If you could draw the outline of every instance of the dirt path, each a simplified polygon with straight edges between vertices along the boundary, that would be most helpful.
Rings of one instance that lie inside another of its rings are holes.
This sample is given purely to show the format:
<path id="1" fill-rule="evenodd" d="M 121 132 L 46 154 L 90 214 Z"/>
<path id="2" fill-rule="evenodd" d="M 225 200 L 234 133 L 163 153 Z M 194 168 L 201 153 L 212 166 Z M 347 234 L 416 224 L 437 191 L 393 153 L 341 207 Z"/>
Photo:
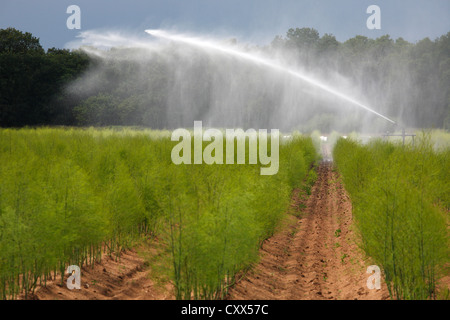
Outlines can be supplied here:
<path id="1" fill-rule="evenodd" d="M 154 258 L 158 256 L 158 249 L 147 244 L 134 249 L 122 253 L 120 260 L 111 257 L 105 256 L 100 263 L 95 264 L 94 268 L 86 267 L 82 269 L 81 284 L 81 289 L 77 290 L 69 290 L 65 284 L 61 285 L 61 281 L 58 275 L 55 281 L 50 281 L 47 286 L 38 288 L 35 293 L 29 299 L 50 300 L 159 300 L 174 299 L 173 290 L 172 286 L 168 281 L 159 283 L 152 279 L 150 269 L 141 256 L 151 255 Z"/>
<path id="2" fill-rule="evenodd" d="M 364 259 L 364 255 L 355 243 L 356 237 L 352 229 L 352 222 L 351 203 L 330 162 L 323 162 L 318 169 L 318 178 L 306 203 L 303 218 L 299 219 L 292 216 L 290 225 L 281 232 L 265 242 L 262 249 L 261 262 L 230 290 L 228 299 L 286 299 L 290 300 L 333 299 L 372 299 L 376 300 L 389 298 L 386 286 L 378 290 L 368 290 L 366 282 L 369 275 L 365 272 L 370 263 Z"/>

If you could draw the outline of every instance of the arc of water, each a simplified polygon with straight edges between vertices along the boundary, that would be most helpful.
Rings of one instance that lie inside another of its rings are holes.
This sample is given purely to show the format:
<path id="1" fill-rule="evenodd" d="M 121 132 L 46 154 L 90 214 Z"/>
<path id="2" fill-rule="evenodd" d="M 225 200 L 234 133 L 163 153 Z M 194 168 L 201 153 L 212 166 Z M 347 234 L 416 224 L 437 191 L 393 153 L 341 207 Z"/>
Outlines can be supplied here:
<path id="1" fill-rule="evenodd" d="M 254 63 L 263 65 L 268 67 L 291 75 L 336 96 L 366 110 L 396 125 L 396 122 L 370 108 L 367 106 L 340 92 L 311 78 L 296 71 L 291 70 L 276 63 L 268 59 L 237 50 L 217 43 L 196 38 L 172 33 L 160 29 L 158 30 L 144 30 L 149 34 L 159 38 L 163 38 L 174 41 L 184 43 L 203 48 L 211 49 L 220 52 L 241 58 L 250 61 Z"/>

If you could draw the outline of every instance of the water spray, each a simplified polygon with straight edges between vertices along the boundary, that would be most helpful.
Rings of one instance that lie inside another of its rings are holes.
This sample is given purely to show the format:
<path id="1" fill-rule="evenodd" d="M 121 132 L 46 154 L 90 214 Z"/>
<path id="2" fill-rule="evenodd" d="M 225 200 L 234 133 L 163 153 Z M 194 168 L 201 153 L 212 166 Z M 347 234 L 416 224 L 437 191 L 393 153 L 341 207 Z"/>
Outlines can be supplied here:
<path id="1" fill-rule="evenodd" d="M 153 36 L 194 46 L 204 49 L 209 49 L 240 58 L 258 64 L 286 73 L 305 82 L 317 87 L 340 98 L 353 104 L 374 114 L 393 124 L 396 124 L 396 122 L 370 108 L 348 96 L 328 86 L 297 71 L 294 71 L 283 66 L 269 59 L 245 52 L 214 42 L 198 38 L 177 34 L 171 33 L 167 31 L 158 29 L 159 30 L 146 30 L 144 31 Z"/>

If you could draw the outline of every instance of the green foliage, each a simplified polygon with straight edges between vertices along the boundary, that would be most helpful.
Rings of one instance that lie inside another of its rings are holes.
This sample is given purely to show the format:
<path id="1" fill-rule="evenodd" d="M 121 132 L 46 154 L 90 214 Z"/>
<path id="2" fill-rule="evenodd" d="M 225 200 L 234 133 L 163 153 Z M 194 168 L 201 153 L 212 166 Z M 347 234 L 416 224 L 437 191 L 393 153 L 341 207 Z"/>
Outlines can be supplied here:
<path id="1" fill-rule="evenodd" d="M 38 38 L 32 36 L 32 34 L 27 32 L 25 33 L 22 32 L 13 28 L 8 28 L 4 29 L 0 29 L 0 54 L 8 53 L 9 54 L 26 54 L 30 53 L 39 54 L 43 54 L 44 51 L 39 42 Z"/>
<path id="2" fill-rule="evenodd" d="M 144 236 L 156 235 L 170 247 L 176 298 L 212 299 L 223 298 L 236 273 L 246 268 L 257 259 L 260 243 L 272 234 L 288 208 L 291 190 L 299 186 L 317 157 L 311 138 L 296 136 L 280 145 L 280 163 L 278 175 L 260 176 L 260 165 L 173 165 L 170 155 L 174 144 L 167 133 L 144 130 L 42 129 L 0 129 L 0 298 L 15 298 L 19 293 L 32 291 L 39 284 L 60 273 L 70 264 L 90 265 L 101 259 L 102 251 L 119 256 L 122 249 L 130 246 Z"/>
<path id="3" fill-rule="evenodd" d="M 89 63 L 87 56 L 81 52 L 55 49 L 49 49 L 46 54 L 36 38 L 29 33 L 24 33 L 12 28 L 0 29 L 0 127 L 16 127 L 29 125 L 56 124 L 73 124 L 73 107 L 78 101 L 72 98 L 68 102 L 63 91 L 66 85 L 85 70 Z"/>
<path id="4" fill-rule="evenodd" d="M 306 176 L 309 166 L 317 157 L 311 139 L 302 137 L 297 137 L 280 146 L 280 171 L 275 176 L 259 176 L 259 166 L 228 165 L 196 166 L 181 166 L 174 168 L 169 164 L 170 174 L 157 182 L 161 185 L 161 193 L 157 198 L 169 225 L 165 235 L 172 248 L 174 279 L 177 299 L 215 299 L 225 297 L 229 285 L 233 283 L 235 273 L 247 267 L 256 260 L 261 242 L 272 235 L 288 206 L 292 188 L 296 187 Z M 292 179 L 293 174 L 299 181 Z"/>
<path id="5" fill-rule="evenodd" d="M 366 145 L 361 145 L 355 141 L 342 139 L 338 140 L 334 152 L 335 163 L 343 177 L 346 189 L 350 193 L 353 205 L 353 213 L 362 236 L 364 249 L 383 269 L 391 295 L 399 299 L 419 299 L 436 298 L 437 281 L 441 278 L 444 266 L 448 261 L 448 234 L 447 229 L 450 187 L 449 177 L 449 149 L 434 152 L 429 138 L 421 138 L 416 146 L 402 146 L 376 140 Z"/>

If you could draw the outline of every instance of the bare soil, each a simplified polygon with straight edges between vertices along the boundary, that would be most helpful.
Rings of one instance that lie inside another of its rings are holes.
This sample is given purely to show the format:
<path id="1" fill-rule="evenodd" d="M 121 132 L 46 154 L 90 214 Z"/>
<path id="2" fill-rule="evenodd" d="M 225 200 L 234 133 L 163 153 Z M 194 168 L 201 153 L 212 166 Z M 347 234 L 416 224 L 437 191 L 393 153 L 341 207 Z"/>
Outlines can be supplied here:
<path id="1" fill-rule="evenodd" d="M 66 286 L 67 275 L 62 286 L 61 283 L 61 278 L 57 275 L 56 280 L 48 282 L 47 286 L 38 288 L 33 296 L 31 295 L 30 299 L 44 300 L 163 300 L 174 300 L 172 284 L 168 281 L 155 280 L 156 277 L 152 277 L 152 271 L 150 266 L 146 263 L 147 257 L 151 256 L 156 260 L 161 254 L 161 249 L 157 243 L 158 240 L 153 239 L 153 244 L 144 244 L 135 248 L 122 253 L 119 260 L 116 256 L 107 256 L 103 257 L 101 263 L 97 263 L 93 267 L 86 267 L 81 270 L 81 289 L 77 289 L 69 290 Z"/>

